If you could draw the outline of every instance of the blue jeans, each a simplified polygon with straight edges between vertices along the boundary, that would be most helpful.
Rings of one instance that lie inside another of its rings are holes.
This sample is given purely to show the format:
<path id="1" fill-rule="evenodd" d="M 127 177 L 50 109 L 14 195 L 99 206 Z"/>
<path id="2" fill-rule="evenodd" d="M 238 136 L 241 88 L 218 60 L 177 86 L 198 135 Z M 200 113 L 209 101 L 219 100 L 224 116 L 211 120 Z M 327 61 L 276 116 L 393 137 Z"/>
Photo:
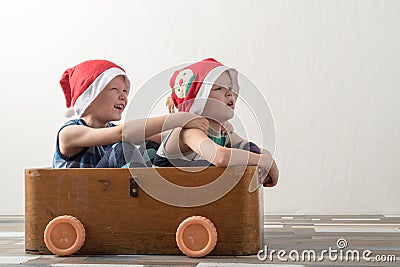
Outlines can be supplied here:
<path id="1" fill-rule="evenodd" d="M 119 168 L 140 167 L 147 167 L 145 162 L 138 148 L 131 144 L 126 142 L 120 142 L 115 144 L 109 149 L 96 166 L 96 168 Z"/>

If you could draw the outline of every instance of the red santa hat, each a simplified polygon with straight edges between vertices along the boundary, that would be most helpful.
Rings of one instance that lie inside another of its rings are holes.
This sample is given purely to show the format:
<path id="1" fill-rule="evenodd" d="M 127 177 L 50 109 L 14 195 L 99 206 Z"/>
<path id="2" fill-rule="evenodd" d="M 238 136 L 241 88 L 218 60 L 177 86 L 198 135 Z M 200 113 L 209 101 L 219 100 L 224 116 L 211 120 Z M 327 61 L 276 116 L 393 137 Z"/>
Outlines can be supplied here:
<path id="1" fill-rule="evenodd" d="M 190 65 L 182 69 L 175 71 L 170 79 L 170 86 L 172 90 L 171 97 L 179 112 L 189 112 L 200 115 L 203 113 L 204 108 L 212 87 L 216 80 L 224 71 L 228 71 L 232 80 L 233 86 L 232 90 L 235 94 L 239 94 L 238 73 L 235 69 L 226 66 L 212 58 L 208 58 L 196 63 Z"/>
<path id="2" fill-rule="evenodd" d="M 76 114 L 79 118 L 82 116 L 84 112 L 107 85 L 109 82 L 117 76 L 121 75 L 125 76 L 125 81 L 128 88 L 130 87 L 130 82 L 123 68 L 107 60 L 89 60 L 81 63 L 71 68 L 67 69 L 61 77 L 60 84 L 64 93 L 66 101 L 66 107 L 69 108 L 66 113 L 66 117 L 71 117 Z"/>

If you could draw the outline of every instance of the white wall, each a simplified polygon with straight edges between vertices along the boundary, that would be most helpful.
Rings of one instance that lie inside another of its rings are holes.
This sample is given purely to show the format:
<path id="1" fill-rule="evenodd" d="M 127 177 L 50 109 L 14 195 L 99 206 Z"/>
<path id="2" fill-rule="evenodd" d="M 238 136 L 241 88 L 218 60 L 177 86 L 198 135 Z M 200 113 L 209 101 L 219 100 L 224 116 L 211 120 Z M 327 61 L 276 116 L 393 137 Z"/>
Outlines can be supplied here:
<path id="1" fill-rule="evenodd" d="M 234 66 L 256 83 L 269 102 L 276 124 L 276 158 L 281 170 L 280 185 L 273 189 L 266 189 L 266 213 L 278 214 L 399 214 L 400 186 L 400 122 L 400 30 L 400 1 L 137 1 L 75 0 L 63 1 L 6 1 L 0 9 L 0 68 L 2 131 L 0 214 L 24 214 L 23 168 L 50 166 L 53 152 L 56 131 L 63 122 L 64 99 L 58 81 L 64 70 L 86 59 L 103 58 L 112 60 L 125 67 L 133 82 L 133 90 L 137 90 L 149 77 L 171 66 L 212 56 L 229 65 Z"/>

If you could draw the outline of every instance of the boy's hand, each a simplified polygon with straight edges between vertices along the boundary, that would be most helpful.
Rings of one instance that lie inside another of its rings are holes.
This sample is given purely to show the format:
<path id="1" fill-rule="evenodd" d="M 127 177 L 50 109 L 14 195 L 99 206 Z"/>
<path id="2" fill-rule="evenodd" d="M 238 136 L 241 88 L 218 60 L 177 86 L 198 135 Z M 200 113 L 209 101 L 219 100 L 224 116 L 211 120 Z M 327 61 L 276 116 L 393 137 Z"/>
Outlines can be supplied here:
<path id="1" fill-rule="evenodd" d="M 208 120 L 203 117 L 199 116 L 197 116 L 185 124 L 182 128 L 188 129 L 189 128 L 196 128 L 201 130 L 207 134 L 209 128 L 209 124 Z"/>
<path id="2" fill-rule="evenodd" d="M 173 113 L 175 112 L 174 108 L 175 108 L 173 101 L 171 97 L 167 97 L 166 101 L 166 105 L 168 109 L 169 113 Z"/>
<path id="3" fill-rule="evenodd" d="M 262 183 L 264 187 L 274 187 L 278 182 L 278 177 L 274 178 L 273 178 L 268 174 L 267 176 Z"/>
<path id="4" fill-rule="evenodd" d="M 259 168 L 260 172 L 259 177 L 263 180 L 260 180 L 261 184 L 265 187 L 273 187 L 277 184 L 278 180 L 278 178 L 276 175 L 274 179 L 270 174 L 271 173 L 266 170 L 268 169 L 263 168 Z"/>
<path id="5" fill-rule="evenodd" d="M 276 185 L 278 183 L 279 171 L 275 162 L 269 152 L 264 150 L 264 153 L 260 155 L 260 162 L 259 167 L 261 167 L 261 173 L 259 174 L 260 178 L 264 179 L 260 182 L 262 183 L 264 187 L 272 187 Z"/>
<path id="6" fill-rule="evenodd" d="M 234 131 L 234 129 L 231 123 L 227 121 L 223 123 L 222 124 L 222 129 L 221 133 L 224 135 L 229 135 L 233 133 Z"/>

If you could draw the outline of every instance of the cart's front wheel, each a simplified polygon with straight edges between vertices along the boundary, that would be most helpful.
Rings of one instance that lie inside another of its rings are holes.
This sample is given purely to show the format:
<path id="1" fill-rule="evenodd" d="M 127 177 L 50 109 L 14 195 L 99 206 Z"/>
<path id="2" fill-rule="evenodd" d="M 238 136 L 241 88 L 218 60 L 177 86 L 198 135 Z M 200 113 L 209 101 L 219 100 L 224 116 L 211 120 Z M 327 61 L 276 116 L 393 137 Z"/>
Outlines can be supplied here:
<path id="1" fill-rule="evenodd" d="M 60 256 L 64 256 L 73 254 L 77 252 L 81 248 L 84 243 L 85 239 L 85 230 L 83 224 L 76 218 L 72 216 L 67 215 L 63 215 L 55 218 L 48 223 L 44 232 L 44 241 L 48 249 L 53 253 Z"/>
<path id="2" fill-rule="evenodd" d="M 177 229 L 176 236 L 176 241 L 179 248 L 184 254 L 190 257 L 201 257 L 205 256 L 211 252 L 214 248 L 216 244 L 217 240 L 217 232 L 215 227 L 213 223 L 208 219 L 204 217 L 200 216 L 192 216 L 182 221 Z"/>

